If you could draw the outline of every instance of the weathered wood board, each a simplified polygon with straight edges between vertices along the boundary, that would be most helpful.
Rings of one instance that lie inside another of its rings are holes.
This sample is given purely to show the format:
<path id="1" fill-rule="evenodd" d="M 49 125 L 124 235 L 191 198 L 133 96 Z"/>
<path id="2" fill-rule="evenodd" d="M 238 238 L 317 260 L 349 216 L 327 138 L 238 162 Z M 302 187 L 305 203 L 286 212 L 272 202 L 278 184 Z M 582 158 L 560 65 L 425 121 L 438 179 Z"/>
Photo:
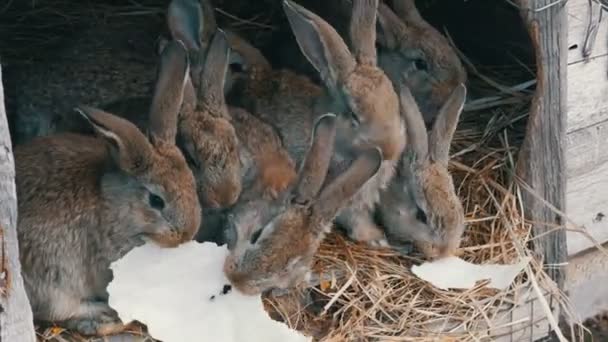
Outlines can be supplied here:
<path id="1" fill-rule="evenodd" d="M 595 2 L 591 8 L 589 5 L 589 0 L 568 0 L 566 7 L 568 15 L 568 39 L 567 37 L 569 51 L 568 54 L 568 64 L 578 63 L 583 61 L 583 49 L 589 18 L 590 7 L 593 18 L 598 18 L 600 11 L 600 5 Z M 594 58 L 600 56 L 608 55 L 608 27 L 606 24 L 608 17 L 604 12 L 602 20 L 602 24 L 598 26 L 595 43 L 589 58 Z"/>
<path id="2" fill-rule="evenodd" d="M 578 225 L 583 226 L 601 243 L 608 240 L 608 219 L 604 219 L 603 215 L 608 215 L 608 16 L 604 12 L 604 17 L 598 27 L 594 46 L 589 59 L 585 61 L 582 55 L 590 13 L 595 19 L 599 14 L 600 6 L 594 2 L 590 8 L 588 0 L 571 0 L 567 2 L 568 20 L 568 78 L 566 162 L 567 178 L 566 211 L 569 218 Z M 592 242 L 579 233 L 567 232 L 568 255 L 575 254 L 593 246 Z"/>
<path id="3" fill-rule="evenodd" d="M 608 287 L 603 284 L 608 283 L 608 255 L 598 250 L 590 250 L 570 258 L 567 268 L 567 279 L 566 286 L 574 314 L 578 315 L 583 320 L 601 313 L 605 311 L 608 306 Z"/>
<path id="4" fill-rule="evenodd" d="M 567 69 L 568 75 L 568 95 L 567 104 L 568 108 L 567 127 L 567 132 L 571 132 L 589 127 L 599 122 L 608 120 L 608 55 L 593 58 L 588 62 L 569 64 Z M 602 25 L 608 26 L 608 18 Z"/>

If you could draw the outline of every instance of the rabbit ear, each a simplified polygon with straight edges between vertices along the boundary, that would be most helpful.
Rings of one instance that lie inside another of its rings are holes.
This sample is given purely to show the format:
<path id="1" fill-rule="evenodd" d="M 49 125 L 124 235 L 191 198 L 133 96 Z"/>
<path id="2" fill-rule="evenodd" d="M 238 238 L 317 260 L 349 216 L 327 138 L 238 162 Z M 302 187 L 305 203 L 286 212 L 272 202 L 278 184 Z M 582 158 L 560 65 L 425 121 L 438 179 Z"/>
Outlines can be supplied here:
<path id="1" fill-rule="evenodd" d="M 327 220 L 331 220 L 348 200 L 357 193 L 366 182 L 376 174 L 380 167 L 383 159 L 381 150 L 377 148 L 372 148 L 360 152 L 355 160 L 348 169 L 323 189 L 314 204 L 313 211 L 322 218 Z"/>
<path id="2" fill-rule="evenodd" d="M 378 6 L 377 35 L 377 42 L 388 49 L 396 49 L 399 41 L 402 38 L 403 34 L 406 30 L 405 26 L 398 16 L 384 3 L 380 3 Z"/>
<path id="3" fill-rule="evenodd" d="M 200 49 L 201 39 L 201 32 L 203 17 L 202 9 L 197 0 L 172 0 L 169 5 L 167 12 L 168 25 L 173 39 L 182 41 L 187 46 L 188 50 L 196 50 Z"/>
<path id="4" fill-rule="evenodd" d="M 313 130 L 312 141 L 311 145 L 302 164 L 299 174 L 300 179 L 295 190 L 294 202 L 302 204 L 310 202 L 318 193 L 322 186 L 325 179 L 333 152 L 334 141 L 336 132 L 336 115 L 332 114 L 325 114 L 317 119 Z"/>
<path id="5" fill-rule="evenodd" d="M 354 53 L 359 63 L 369 65 L 376 65 L 377 60 L 375 43 L 376 41 L 376 16 L 379 0 L 353 0 L 353 7 L 350 28 L 351 42 L 353 46 Z"/>
<path id="6" fill-rule="evenodd" d="M 253 46 L 248 42 L 236 34 L 228 30 L 225 30 L 225 34 L 230 46 L 231 51 L 230 58 L 230 62 L 237 62 L 240 64 L 245 64 L 247 68 L 256 68 L 264 70 L 268 70 L 271 69 L 271 65 L 259 50 Z"/>
<path id="7" fill-rule="evenodd" d="M 150 111 L 150 115 L 149 132 L 155 140 L 159 139 L 169 143 L 174 144 L 177 130 L 177 122 L 183 99 L 184 89 L 189 68 L 188 55 L 184 45 L 179 41 L 173 40 L 167 44 L 160 57 L 160 65 L 151 106 Z"/>
<path id="8" fill-rule="evenodd" d="M 133 124 L 126 120 L 93 107 L 81 105 L 75 109 L 92 127 L 97 134 L 109 143 L 111 154 L 118 166 L 124 171 L 130 174 L 140 174 L 146 172 L 152 165 L 152 149 L 150 144 L 144 135 Z"/>
<path id="9" fill-rule="evenodd" d="M 405 122 L 409 147 L 414 153 L 414 158 L 419 161 L 427 158 L 428 152 L 428 136 L 423 117 L 413 96 L 407 86 L 401 84 L 399 98 L 400 96 L 400 110 Z"/>
<path id="10" fill-rule="evenodd" d="M 286 0 L 283 3 L 283 7 L 299 46 L 305 56 L 320 74 L 323 80 L 329 88 L 335 91 L 338 83 L 343 81 L 354 70 L 356 63 L 343 40 L 333 28 L 326 22 L 318 16 L 292 1 Z"/>
<path id="11" fill-rule="evenodd" d="M 203 69 L 203 73 L 201 79 L 201 85 L 198 91 L 198 99 L 213 108 L 221 108 L 225 106 L 224 85 L 225 83 L 229 57 L 229 46 L 224 32 L 218 29 L 215 34 L 208 48 Z"/>
<path id="12" fill-rule="evenodd" d="M 415 25 L 424 26 L 430 25 L 423 19 L 418 10 L 415 4 L 415 0 L 393 0 L 393 7 L 396 15 L 405 21 Z"/>
<path id="13" fill-rule="evenodd" d="M 432 129 L 430 139 L 432 145 L 430 151 L 430 157 L 436 162 L 444 164 L 446 168 L 449 160 L 449 151 L 451 142 L 458 123 L 459 117 L 463 109 L 466 98 L 466 86 L 462 83 L 456 87 L 446 102 L 442 107 L 437 117 Z"/>
<path id="14" fill-rule="evenodd" d="M 200 29 L 201 33 L 201 38 L 203 43 L 206 43 L 210 41 L 218 27 L 217 28 L 217 23 L 215 17 L 215 10 L 212 5 L 210 0 L 200 0 L 202 11 L 202 16 L 203 20 L 202 25 Z"/>

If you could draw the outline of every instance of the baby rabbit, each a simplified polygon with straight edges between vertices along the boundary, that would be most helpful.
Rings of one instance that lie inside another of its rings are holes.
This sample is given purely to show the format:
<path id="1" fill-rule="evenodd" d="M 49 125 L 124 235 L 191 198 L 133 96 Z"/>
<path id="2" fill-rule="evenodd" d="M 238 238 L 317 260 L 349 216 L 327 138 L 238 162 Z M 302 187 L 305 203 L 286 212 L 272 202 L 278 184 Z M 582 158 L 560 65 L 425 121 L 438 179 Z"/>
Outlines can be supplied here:
<path id="1" fill-rule="evenodd" d="M 422 116 L 412 95 L 407 87 L 402 87 L 400 93 L 401 108 L 406 124 L 409 141 L 396 175 L 393 179 L 391 185 L 381 193 L 381 198 L 378 210 L 385 227 L 388 240 L 391 245 L 396 246 L 405 241 L 412 240 L 428 258 L 438 258 L 452 255 L 458 249 L 464 229 L 464 217 L 462 204 L 455 191 L 452 179 L 448 171 L 449 152 L 450 144 L 458 122 L 459 116 L 463 108 L 466 95 L 466 87 L 461 83 L 452 93 L 437 115 L 429 137 Z"/>
<path id="2" fill-rule="evenodd" d="M 248 201 L 255 198 L 268 199 L 277 198 L 296 178 L 295 165 L 288 153 L 284 148 L 280 137 L 273 128 L 243 109 L 235 107 L 228 107 L 223 100 L 223 86 L 229 59 L 229 46 L 223 31 L 217 30 L 208 49 L 205 65 L 200 76 L 201 86 L 205 88 L 206 93 L 215 95 L 215 107 L 219 108 L 229 116 L 235 131 L 238 143 L 235 148 L 238 155 L 234 162 L 239 162 L 239 172 L 236 176 L 242 184 L 242 189 L 238 201 Z M 221 217 L 215 217 L 224 215 L 224 211 L 208 210 L 205 214 L 206 220 L 196 236 L 197 241 L 203 241 L 212 240 L 218 243 L 225 242 L 213 236 L 218 236 L 218 231 L 223 230 Z M 225 164 L 216 165 L 218 175 L 224 176 L 232 172 Z M 208 73 L 213 73 L 216 77 L 208 77 Z M 224 141 L 218 140 L 216 144 L 221 145 Z M 213 65 L 212 69 L 206 65 Z M 220 220 L 214 224 L 210 222 Z M 217 70 L 223 71 L 221 75 Z M 191 82 L 187 87 L 192 86 Z"/>
<path id="3" fill-rule="evenodd" d="M 245 64 L 246 73 L 235 78 L 231 98 L 259 118 L 277 128 L 289 153 L 297 165 L 301 164 L 308 147 L 307 141 L 311 135 L 313 125 L 317 118 L 328 112 L 342 113 L 337 118 L 336 154 L 332 156 L 331 168 L 337 171 L 350 163 L 359 151 L 379 146 L 383 154 L 383 162 L 379 172 L 351 199 L 349 204 L 341 210 L 338 221 L 350 230 L 351 236 L 359 240 L 373 241 L 384 238 L 382 232 L 374 223 L 370 215 L 370 211 L 379 198 L 379 190 L 384 187 L 393 175 L 395 165 L 405 145 L 405 132 L 399 112 L 398 98 L 389 79 L 376 67 L 375 36 L 375 23 L 377 0 L 357 0 L 353 9 L 353 33 L 357 38 L 352 55 L 343 41 L 329 25 L 317 16 L 291 1 L 284 2 L 284 8 L 301 48 L 325 80 L 327 91 L 313 83 L 309 79 L 286 70 L 273 70 L 258 50 L 234 34 L 227 33 L 232 50 Z M 185 18 L 182 22 L 196 22 Z M 196 32 L 200 28 L 190 28 Z"/>
<path id="4" fill-rule="evenodd" d="M 354 161 L 345 172 L 324 184 L 333 152 L 334 140 L 336 136 L 337 117 L 332 114 L 326 114 L 317 119 L 313 130 L 312 141 L 301 167 L 295 188 L 274 201 L 254 200 L 246 203 L 241 207 L 237 206 L 229 216 L 228 223 L 237 241 L 231 248 L 231 253 L 225 261 L 224 270 L 228 278 L 237 289 L 246 294 L 257 294 L 273 288 L 289 288 L 304 280 L 308 274 L 313 256 L 326 233 L 330 231 L 333 219 L 342 206 L 380 169 L 383 158 L 378 147 L 359 151 Z"/>
<path id="5" fill-rule="evenodd" d="M 166 247 L 174 247 L 191 239 L 200 225 L 201 209 L 195 191 L 195 180 L 182 154 L 175 144 L 178 111 L 181 105 L 188 64 L 187 52 L 179 42 L 171 42 L 161 55 L 161 65 L 150 111 L 150 123 L 148 138 L 128 121 L 95 108 L 82 106 L 77 110 L 93 128 L 98 137 L 68 133 L 37 138 L 15 149 L 16 177 L 19 216 L 18 233 L 21 260 L 26 288 L 36 321 L 53 322 L 86 335 L 105 335 L 121 331 L 124 327 L 116 312 L 108 306 L 107 284 L 113 279 L 109 265 L 134 248 L 149 240 Z"/>
<path id="6" fill-rule="evenodd" d="M 467 77 L 466 72 L 459 58 L 447 39 L 432 26 L 422 18 L 415 5 L 415 0 L 393 0 L 393 12 L 386 4 L 381 3 L 378 8 L 378 47 L 378 64 L 391 80 L 397 89 L 405 85 L 410 89 L 419 106 L 427 126 L 435 120 L 435 115 L 455 88 L 466 81 Z"/>

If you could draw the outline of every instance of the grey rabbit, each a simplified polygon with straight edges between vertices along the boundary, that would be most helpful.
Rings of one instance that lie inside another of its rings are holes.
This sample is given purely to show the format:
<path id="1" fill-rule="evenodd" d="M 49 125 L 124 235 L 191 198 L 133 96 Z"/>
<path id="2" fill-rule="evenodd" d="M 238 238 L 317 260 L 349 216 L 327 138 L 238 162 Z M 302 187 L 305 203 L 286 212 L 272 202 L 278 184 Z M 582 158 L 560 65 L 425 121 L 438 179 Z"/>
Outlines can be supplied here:
<path id="1" fill-rule="evenodd" d="M 460 244 L 465 227 L 463 207 L 456 193 L 451 175 L 448 170 L 449 149 L 466 96 L 466 87 L 462 84 L 455 88 L 436 116 L 431 132 L 427 133 L 423 118 L 411 93 L 407 87 L 402 87 L 400 94 L 401 105 L 406 124 L 409 142 L 398 169 L 397 174 L 389 187 L 382 192 L 378 209 L 389 243 L 395 247 L 411 240 L 429 258 L 439 258 L 455 254 Z"/>

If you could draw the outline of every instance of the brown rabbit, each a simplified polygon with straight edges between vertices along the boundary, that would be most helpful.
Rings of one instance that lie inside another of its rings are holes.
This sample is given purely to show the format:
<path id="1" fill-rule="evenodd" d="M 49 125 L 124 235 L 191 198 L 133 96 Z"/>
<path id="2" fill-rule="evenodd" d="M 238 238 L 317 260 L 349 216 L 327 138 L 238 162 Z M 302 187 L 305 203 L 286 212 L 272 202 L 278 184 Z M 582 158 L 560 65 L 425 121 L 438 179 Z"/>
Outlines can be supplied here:
<path id="1" fill-rule="evenodd" d="M 407 87 L 402 87 L 400 94 L 402 113 L 405 118 L 409 142 L 397 172 L 389 187 L 382 192 L 378 209 L 385 228 L 389 243 L 394 246 L 409 240 L 413 241 L 428 258 L 442 257 L 454 254 L 459 247 L 464 228 L 464 216 L 462 204 L 456 193 L 451 176 L 448 171 L 449 152 L 450 144 L 458 122 L 459 116 L 463 108 L 466 95 L 466 87 L 461 84 L 452 93 L 440 110 L 429 136 L 426 130 L 422 116 L 412 95 Z"/>
<path id="2" fill-rule="evenodd" d="M 378 40 L 380 48 L 378 54 L 378 63 L 392 81 L 397 89 L 403 85 L 408 87 L 419 105 L 424 119 L 427 124 L 431 124 L 439 110 L 455 88 L 466 81 L 467 77 L 466 72 L 459 58 L 447 39 L 432 26 L 422 18 L 415 5 L 414 0 L 392 0 L 394 12 L 385 4 L 380 4 L 378 8 L 378 19 L 379 27 Z"/>
<path id="3" fill-rule="evenodd" d="M 128 121 L 94 108 L 82 106 L 77 110 L 93 128 L 98 137 L 68 133 L 37 138 L 15 149 L 16 179 L 19 211 L 18 230 L 21 261 L 26 288 L 36 321 L 53 322 L 86 335 L 104 335 L 122 331 L 124 327 L 117 314 L 108 304 L 107 284 L 113 279 L 109 265 L 123 256 L 133 248 L 151 240 L 162 246 L 173 247 L 190 240 L 200 225 L 201 209 L 196 195 L 194 178 L 182 154 L 175 144 L 178 111 L 181 105 L 184 82 L 188 69 L 188 57 L 181 43 L 171 42 L 161 56 L 161 65 L 150 113 L 149 139 Z"/>
<path id="4" fill-rule="evenodd" d="M 333 151 L 337 120 L 335 115 L 327 114 L 318 118 L 313 133 L 313 139 L 301 168 L 297 184 L 291 193 L 285 193 L 278 200 L 272 201 L 253 200 L 234 210 L 229 216 L 228 223 L 237 240 L 224 264 L 225 273 L 234 286 L 244 294 L 256 294 L 272 288 L 289 288 L 304 280 L 308 274 L 312 258 L 326 233 L 330 231 L 333 219 L 343 204 L 347 202 L 379 170 L 383 158 L 379 149 L 372 148 L 359 152 L 354 161 L 346 171 L 324 185 Z"/>
<path id="5" fill-rule="evenodd" d="M 294 163 L 282 144 L 281 138 L 273 128 L 245 110 L 237 107 L 229 107 L 218 97 L 222 95 L 225 73 L 214 78 L 207 77 L 206 73 L 212 70 L 226 70 L 229 62 L 229 46 L 223 31 L 217 30 L 208 49 L 206 63 L 213 63 L 215 68 L 205 68 L 200 78 L 202 86 L 206 87 L 205 92 L 218 96 L 216 105 L 228 113 L 235 131 L 238 141 L 237 151 L 239 156 L 240 168 L 239 176 L 242 186 L 242 190 L 239 197 L 238 202 L 248 201 L 260 197 L 264 199 L 274 199 L 288 187 L 295 179 L 296 175 Z M 211 239 L 217 242 L 223 242 L 208 237 L 218 235 L 217 229 L 222 231 L 221 222 L 214 225 L 209 224 L 203 225 L 196 237 L 198 241 L 205 241 Z M 221 211 L 209 210 L 205 216 L 211 216 L 210 221 L 216 220 L 213 216 L 225 214 Z M 232 171 L 228 169 L 222 170 L 220 165 L 217 174 L 224 175 Z M 215 82 L 208 82 L 211 78 Z M 217 141 L 219 145 L 223 141 Z"/>
<path id="6" fill-rule="evenodd" d="M 377 0 L 357 0 L 353 9 L 353 34 L 358 37 L 352 54 L 334 30 L 322 19 L 293 2 L 284 2 L 284 8 L 300 46 L 325 81 L 327 90 L 316 85 L 307 78 L 285 70 L 273 70 L 260 52 L 236 35 L 227 32 L 232 50 L 245 64 L 245 74 L 237 75 L 230 95 L 234 102 L 250 110 L 253 114 L 277 128 L 287 149 L 298 166 L 303 161 L 314 121 L 321 115 L 328 112 L 343 113 L 338 115 L 336 145 L 336 153 L 332 158 L 331 168 L 337 172 L 351 161 L 358 151 L 376 147 L 381 149 L 384 159 L 381 169 L 357 194 L 341 212 L 337 220 L 350 231 L 350 235 L 358 240 L 374 241 L 383 239 L 383 233 L 373 222 L 370 213 L 379 196 L 379 190 L 384 187 L 393 175 L 395 165 L 405 145 L 405 132 L 399 112 L 398 98 L 389 79 L 376 67 L 375 36 L 375 17 Z"/>

